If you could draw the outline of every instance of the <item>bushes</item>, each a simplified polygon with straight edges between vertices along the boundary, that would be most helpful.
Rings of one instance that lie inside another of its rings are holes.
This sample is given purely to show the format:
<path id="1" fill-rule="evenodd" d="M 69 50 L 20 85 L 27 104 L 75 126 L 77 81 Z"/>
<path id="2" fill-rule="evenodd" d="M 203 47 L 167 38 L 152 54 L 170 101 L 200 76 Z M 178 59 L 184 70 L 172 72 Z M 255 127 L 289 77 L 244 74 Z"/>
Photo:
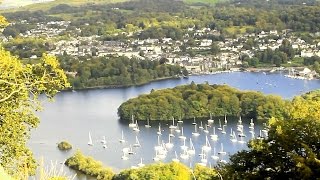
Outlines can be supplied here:
<path id="1" fill-rule="evenodd" d="M 72 145 L 69 143 L 65 141 L 63 141 L 58 144 L 58 149 L 61 150 L 68 150 L 72 149 Z"/>
<path id="2" fill-rule="evenodd" d="M 84 173 L 84 174 L 96 177 L 99 180 L 110 180 L 113 178 L 114 174 L 112 170 L 108 168 L 103 167 L 103 164 L 100 162 L 95 160 L 91 157 L 83 155 L 80 151 L 77 151 L 74 155 L 66 160 L 65 164 L 69 167 L 73 169 L 78 170 Z"/>

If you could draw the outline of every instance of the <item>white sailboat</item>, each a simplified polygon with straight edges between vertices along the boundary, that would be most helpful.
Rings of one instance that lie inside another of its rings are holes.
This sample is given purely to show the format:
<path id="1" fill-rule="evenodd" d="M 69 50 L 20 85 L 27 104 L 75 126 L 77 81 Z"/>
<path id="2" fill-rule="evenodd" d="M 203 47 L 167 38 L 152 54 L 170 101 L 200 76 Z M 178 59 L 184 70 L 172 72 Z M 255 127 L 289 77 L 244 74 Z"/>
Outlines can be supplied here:
<path id="1" fill-rule="evenodd" d="M 221 131 L 222 131 L 222 126 L 220 118 L 219 121 L 219 127 L 217 129 Z"/>
<path id="2" fill-rule="evenodd" d="M 195 136 L 199 136 L 200 135 L 197 130 L 197 124 L 194 125 L 195 129 L 193 133 L 192 131 L 192 135 Z"/>
<path id="3" fill-rule="evenodd" d="M 226 125 L 223 125 L 222 128 L 222 132 L 220 133 L 225 134 L 226 134 L 226 130 L 225 129 Z"/>
<path id="4" fill-rule="evenodd" d="M 201 158 L 201 163 L 205 164 L 206 165 L 207 164 L 207 160 L 206 153 L 203 152 Z M 203 151 L 204 151 L 204 150 L 203 149 Z"/>
<path id="5" fill-rule="evenodd" d="M 147 128 L 150 128 L 151 126 L 149 121 L 150 121 L 148 117 L 147 122 L 148 123 L 144 126 Z"/>
<path id="6" fill-rule="evenodd" d="M 102 136 L 102 140 L 100 141 L 102 144 L 106 144 L 106 140 L 105 136 Z"/>
<path id="7" fill-rule="evenodd" d="M 177 126 L 175 130 L 176 133 L 180 133 L 181 132 L 179 124 L 177 124 Z"/>
<path id="8" fill-rule="evenodd" d="M 230 137 L 233 137 L 233 129 L 231 127 L 230 132 Z"/>
<path id="9" fill-rule="evenodd" d="M 207 123 L 205 126 L 205 130 L 204 128 L 203 132 L 208 134 L 209 132 L 208 128 L 209 126 Z"/>
<path id="10" fill-rule="evenodd" d="M 188 151 L 189 156 L 190 155 L 194 155 L 195 154 L 195 150 L 194 146 L 192 142 L 192 141 L 191 137 L 189 142 L 190 144 L 190 149 Z"/>
<path id="11" fill-rule="evenodd" d="M 133 128 L 136 127 L 136 124 L 134 120 L 134 116 L 132 114 L 131 119 L 131 124 L 130 122 L 129 127 Z"/>
<path id="12" fill-rule="evenodd" d="M 128 160 L 129 159 L 126 152 L 123 152 L 123 156 L 120 158 L 123 160 Z"/>
<path id="13" fill-rule="evenodd" d="M 136 141 L 133 145 L 133 147 L 141 147 L 141 145 L 139 141 L 137 135 L 136 137 Z"/>
<path id="14" fill-rule="evenodd" d="M 208 124 L 209 124 L 212 123 L 210 124 L 214 123 L 214 120 L 212 118 L 212 114 L 210 112 L 210 119 L 208 119 Z"/>
<path id="15" fill-rule="evenodd" d="M 252 118 L 251 120 L 249 129 L 250 127 L 253 128 L 254 128 L 254 123 Z"/>
<path id="16" fill-rule="evenodd" d="M 186 146 L 186 141 L 185 143 L 186 139 L 183 139 L 183 144 L 184 145 L 180 146 L 182 150 L 187 150 L 188 148 L 188 146 Z"/>
<path id="17" fill-rule="evenodd" d="M 180 134 L 179 139 L 186 139 L 186 137 L 184 135 L 183 127 L 181 127 L 181 136 Z"/>
<path id="18" fill-rule="evenodd" d="M 145 165 L 142 160 L 143 160 L 141 157 L 140 162 L 139 164 L 138 162 L 138 167 L 144 167 Z"/>
<path id="19" fill-rule="evenodd" d="M 137 120 L 136 121 L 136 125 L 133 129 L 133 131 L 138 132 L 140 131 L 139 126 Z"/>
<path id="20" fill-rule="evenodd" d="M 133 155 L 134 153 L 132 146 L 130 144 L 129 149 L 127 153 L 130 155 Z"/>
<path id="21" fill-rule="evenodd" d="M 219 151 L 218 154 L 225 155 L 226 153 L 223 148 L 223 143 L 221 143 L 220 153 Z"/>
<path id="22" fill-rule="evenodd" d="M 210 151 L 211 150 L 211 146 L 207 136 L 206 137 L 206 142 L 204 146 L 202 146 L 202 150 L 206 152 Z"/>
<path id="23" fill-rule="evenodd" d="M 160 142 L 160 135 L 158 135 L 158 144 L 153 148 L 157 151 L 162 151 L 163 149 L 162 144 Z"/>
<path id="24" fill-rule="evenodd" d="M 218 160 L 219 159 L 219 155 L 218 157 L 216 153 L 216 148 L 214 146 L 213 151 L 213 155 L 210 157 L 214 160 Z"/>
<path id="25" fill-rule="evenodd" d="M 200 124 L 199 129 L 204 129 L 202 121 L 200 121 Z"/>
<path id="26" fill-rule="evenodd" d="M 234 130 L 231 138 L 232 143 L 233 142 L 237 142 L 237 138 L 235 133 Z"/>
<path id="27" fill-rule="evenodd" d="M 162 135 L 161 124 L 159 123 L 157 134 L 160 135 Z"/>
<path id="28" fill-rule="evenodd" d="M 179 158 L 178 160 L 177 152 L 175 150 L 175 157 L 171 160 L 174 162 L 180 162 Z"/>
<path id="29" fill-rule="evenodd" d="M 244 144 L 245 142 L 243 139 L 244 136 L 240 136 L 240 140 L 238 141 L 240 144 Z"/>
<path id="30" fill-rule="evenodd" d="M 214 125 L 213 127 L 213 134 L 210 135 L 211 139 L 211 140 L 216 141 L 218 140 L 218 135 L 216 133 Z"/>
<path id="31" fill-rule="evenodd" d="M 156 150 L 155 152 L 156 154 L 154 158 L 152 159 L 156 162 L 160 160 L 160 158 L 158 156 L 158 151 Z"/>
<path id="32" fill-rule="evenodd" d="M 121 138 L 122 139 L 119 139 L 120 144 L 121 143 L 124 143 L 125 141 L 123 131 L 122 129 Z"/>
<path id="33" fill-rule="evenodd" d="M 189 154 L 187 152 L 185 148 L 183 151 L 184 152 L 180 154 L 180 158 L 184 160 L 188 159 L 189 158 Z"/>
<path id="34" fill-rule="evenodd" d="M 259 136 L 256 138 L 260 140 L 264 139 L 262 135 L 262 130 L 260 128 L 259 132 Z"/>
<path id="35" fill-rule="evenodd" d="M 192 125 L 196 125 L 197 124 L 194 116 L 194 123 L 193 121 Z"/>
<path id="36" fill-rule="evenodd" d="M 227 124 L 227 119 L 226 114 L 224 117 L 224 122 L 226 126 Z"/>
<path id="37" fill-rule="evenodd" d="M 178 127 L 175 126 L 174 117 L 172 119 L 172 125 L 169 126 L 169 129 L 176 129 Z"/>
<path id="38" fill-rule="evenodd" d="M 91 133 L 89 131 L 89 139 L 88 144 L 89 146 L 93 146 L 92 138 L 91 137 Z"/>
<path id="39" fill-rule="evenodd" d="M 171 149 L 174 145 L 171 141 L 171 136 L 168 136 L 168 143 L 165 144 L 166 148 Z"/>

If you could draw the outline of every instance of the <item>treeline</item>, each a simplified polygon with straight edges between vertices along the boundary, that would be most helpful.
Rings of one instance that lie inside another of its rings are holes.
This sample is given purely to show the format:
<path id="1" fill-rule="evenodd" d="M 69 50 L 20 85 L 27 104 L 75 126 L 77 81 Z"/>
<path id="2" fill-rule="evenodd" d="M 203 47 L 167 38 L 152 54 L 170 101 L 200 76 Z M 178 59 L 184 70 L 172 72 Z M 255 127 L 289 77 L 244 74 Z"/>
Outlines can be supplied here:
<path id="1" fill-rule="evenodd" d="M 242 116 L 246 117 L 266 120 L 272 117 L 282 118 L 284 115 L 284 109 L 287 102 L 278 96 L 270 95 L 264 95 L 260 92 L 248 91 L 240 91 L 225 85 L 196 84 L 193 82 L 189 85 L 179 86 L 172 89 L 168 89 L 153 91 L 147 95 L 140 95 L 139 97 L 131 99 L 123 103 L 118 109 L 118 114 L 120 119 L 129 120 L 133 114 L 136 119 L 145 120 L 149 118 L 153 120 L 169 120 L 173 117 L 177 119 L 190 119 L 194 117 L 209 117 L 210 112 L 214 116 Z"/>
<path id="2" fill-rule="evenodd" d="M 155 179 L 190 180 L 195 177 L 200 180 L 214 180 L 219 179 L 218 174 L 216 170 L 198 165 L 197 164 L 193 170 L 193 174 L 191 173 L 191 169 L 180 163 L 173 162 L 169 163 L 157 163 L 148 165 L 135 169 L 127 169 L 122 171 L 118 174 L 116 174 L 109 168 L 104 167 L 101 162 L 97 161 L 92 158 L 88 156 L 83 155 L 79 150 L 74 155 L 66 160 L 65 164 L 69 167 L 73 169 L 78 170 L 87 175 L 93 176 L 99 180 L 135 180 L 133 179 L 146 180 Z"/>
<path id="3" fill-rule="evenodd" d="M 69 56 L 60 56 L 58 58 L 61 64 L 61 67 L 66 71 L 72 72 L 76 72 L 76 76 L 69 76 L 69 80 L 73 87 L 73 88 L 78 89 L 91 87 L 118 86 L 140 85 L 154 80 L 165 78 L 175 78 L 179 77 L 183 75 L 188 75 L 186 69 L 178 65 L 167 65 L 164 61 L 153 60 L 155 61 L 147 60 L 143 60 L 135 58 L 119 57 L 105 57 L 93 58 L 88 60 L 84 57 L 79 59 Z"/>

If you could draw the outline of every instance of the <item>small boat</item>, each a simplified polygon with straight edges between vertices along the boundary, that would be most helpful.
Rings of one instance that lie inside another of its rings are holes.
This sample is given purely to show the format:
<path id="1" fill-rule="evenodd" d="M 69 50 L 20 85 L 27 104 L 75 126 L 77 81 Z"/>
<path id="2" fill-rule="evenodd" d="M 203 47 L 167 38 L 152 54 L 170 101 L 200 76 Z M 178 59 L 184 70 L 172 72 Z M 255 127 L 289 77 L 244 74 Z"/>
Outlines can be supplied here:
<path id="1" fill-rule="evenodd" d="M 233 136 L 232 134 L 231 141 L 233 142 L 237 142 L 237 138 L 235 132 L 233 130 Z"/>
<path id="2" fill-rule="evenodd" d="M 218 140 L 218 135 L 216 134 L 215 127 L 213 127 L 213 133 L 211 136 L 210 134 L 211 140 L 216 141 Z"/>
<path id="3" fill-rule="evenodd" d="M 154 147 L 155 151 L 162 151 L 163 150 L 163 146 L 162 145 L 160 142 L 160 135 L 158 135 L 158 144 Z"/>
<path id="4" fill-rule="evenodd" d="M 171 140 L 170 136 L 171 137 L 169 134 L 168 139 L 168 143 L 165 144 L 166 148 L 171 149 L 174 145 L 171 141 Z"/>
<path id="5" fill-rule="evenodd" d="M 124 143 L 125 141 L 123 131 L 122 129 L 121 138 L 119 141 L 120 143 Z"/>
<path id="6" fill-rule="evenodd" d="M 136 141 L 133 145 L 133 147 L 141 147 L 141 145 L 139 141 L 137 135 L 136 137 Z"/>
<path id="7" fill-rule="evenodd" d="M 180 162 L 179 158 L 178 160 L 177 152 L 175 150 L 175 158 L 172 159 L 173 162 Z"/>
<path id="8" fill-rule="evenodd" d="M 155 151 L 156 153 L 155 157 L 153 158 L 154 162 L 155 160 L 156 162 L 160 160 L 160 158 L 158 156 L 158 151 Z"/>
<path id="9" fill-rule="evenodd" d="M 243 136 L 240 136 L 240 140 L 238 141 L 240 144 L 244 144 L 246 142 L 243 140 Z"/>
<path id="10" fill-rule="evenodd" d="M 89 146 L 93 146 L 92 138 L 91 137 L 91 133 L 89 131 L 89 139 L 88 144 Z"/>
<path id="11" fill-rule="evenodd" d="M 214 160 L 218 160 L 219 159 L 219 155 L 218 157 L 216 153 L 216 148 L 214 146 L 213 151 L 213 155 L 210 157 Z"/>
<path id="12" fill-rule="evenodd" d="M 207 163 L 207 161 L 206 154 L 203 152 L 202 151 L 201 162 L 202 163 L 206 165 Z M 203 151 L 205 150 L 201 150 Z"/>
<path id="13" fill-rule="evenodd" d="M 221 131 L 222 131 L 222 126 L 220 118 L 219 121 L 219 127 L 217 129 Z"/>
<path id="14" fill-rule="evenodd" d="M 222 128 L 222 132 L 220 133 L 225 134 L 226 134 L 226 133 L 225 129 L 226 125 L 223 125 Z"/>
<path id="15" fill-rule="evenodd" d="M 172 119 L 172 125 L 169 126 L 169 129 L 176 129 L 177 127 L 176 125 L 175 127 L 174 116 Z"/>
<path id="16" fill-rule="evenodd" d="M 212 114 L 210 112 L 210 119 L 207 120 L 209 125 L 211 122 L 211 124 L 215 122 L 214 121 L 212 118 Z"/>
<path id="17" fill-rule="evenodd" d="M 133 155 L 134 153 L 134 152 L 131 145 L 130 145 L 129 149 L 127 153 L 130 155 Z"/>
<path id="18" fill-rule="evenodd" d="M 226 114 L 224 117 L 224 121 L 225 125 L 227 125 L 227 121 Z"/>
<path id="19" fill-rule="evenodd" d="M 179 125 L 180 124 L 177 124 L 177 128 L 175 130 L 176 133 L 180 133 L 181 131 Z"/>
<path id="20" fill-rule="evenodd" d="M 218 154 L 225 155 L 226 153 L 223 148 L 223 143 L 221 143 L 220 153 L 219 151 Z"/>
<path id="21" fill-rule="evenodd" d="M 204 129 L 202 121 L 200 123 L 199 129 Z"/>
<path id="22" fill-rule="evenodd" d="M 259 134 L 260 135 L 256 138 L 260 140 L 264 139 L 262 135 L 262 130 L 260 129 Z"/>
<path id="23" fill-rule="evenodd" d="M 211 146 L 207 136 L 206 137 L 206 143 L 203 147 L 202 145 L 202 150 L 206 152 L 210 151 L 211 150 Z"/>
<path id="24" fill-rule="evenodd" d="M 209 133 L 208 126 L 210 125 L 205 125 L 205 129 L 203 131 L 208 134 Z"/>
<path id="25" fill-rule="evenodd" d="M 194 146 L 192 142 L 192 141 L 191 137 L 189 142 L 190 144 L 190 149 L 187 151 L 189 155 L 194 155 L 195 154 L 195 150 Z"/>
<path id="26" fill-rule="evenodd" d="M 137 120 L 136 121 L 136 125 L 133 129 L 133 131 L 138 132 L 140 131 L 139 126 Z"/>
<path id="27" fill-rule="evenodd" d="M 145 165 L 144 163 L 143 165 L 142 159 L 141 157 L 140 162 L 138 165 L 138 167 L 144 167 Z"/>
<path id="28" fill-rule="evenodd" d="M 123 160 L 128 160 L 129 159 L 127 155 L 127 153 L 123 152 L 123 156 L 120 158 Z"/>
<path id="29" fill-rule="evenodd" d="M 122 149 L 123 154 L 124 153 L 128 153 L 130 150 L 130 148 L 128 147 L 126 147 Z"/>
<path id="30" fill-rule="evenodd" d="M 184 135 L 183 131 L 183 127 L 181 127 L 181 136 L 180 134 L 179 139 L 186 139 L 186 137 Z"/>
<path id="31" fill-rule="evenodd" d="M 230 133 L 230 137 L 233 137 L 233 129 L 231 127 Z"/>
<path id="32" fill-rule="evenodd" d="M 254 124 L 253 119 L 251 119 L 250 126 L 252 126 L 253 128 Z"/>
<path id="33" fill-rule="evenodd" d="M 193 133 L 192 131 L 192 135 L 195 136 L 199 136 L 200 135 L 197 131 L 197 124 L 194 125 L 195 129 Z"/>
<path id="34" fill-rule="evenodd" d="M 189 154 L 187 152 L 185 148 L 183 151 L 184 152 L 180 154 L 180 158 L 185 160 L 189 158 Z"/>
<path id="35" fill-rule="evenodd" d="M 101 141 L 99 141 L 103 144 L 106 144 L 106 140 L 105 136 L 103 136 Z"/>
<path id="36" fill-rule="evenodd" d="M 132 122 L 129 124 L 129 127 L 133 128 L 136 127 L 137 124 L 136 124 L 134 120 L 134 116 L 132 114 L 131 119 Z"/>
<path id="37" fill-rule="evenodd" d="M 194 116 L 194 123 L 193 121 L 192 125 L 196 125 L 197 124 Z"/>
<path id="38" fill-rule="evenodd" d="M 161 124 L 159 123 L 157 134 L 160 135 L 162 135 Z"/>
<path id="39" fill-rule="evenodd" d="M 182 150 L 187 150 L 188 148 L 188 146 L 186 146 L 186 142 L 184 141 L 187 139 L 183 139 L 183 144 L 184 145 L 180 146 Z"/>
<path id="40" fill-rule="evenodd" d="M 147 124 L 145 126 L 146 128 L 150 128 L 151 126 L 149 121 L 149 117 L 147 120 Z"/>

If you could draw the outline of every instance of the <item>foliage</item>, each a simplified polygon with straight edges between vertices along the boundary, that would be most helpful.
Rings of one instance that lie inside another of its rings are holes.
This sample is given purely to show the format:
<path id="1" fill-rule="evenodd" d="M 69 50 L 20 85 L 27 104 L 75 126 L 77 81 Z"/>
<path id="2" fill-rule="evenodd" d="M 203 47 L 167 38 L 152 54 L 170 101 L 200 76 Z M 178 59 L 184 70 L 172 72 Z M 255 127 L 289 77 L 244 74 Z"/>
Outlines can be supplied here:
<path id="1" fill-rule="evenodd" d="M 249 143 L 249 150 L 245 150 L 237 153 L 230 158 L 230 162 L 224 167 L 225 171 L 224 175 L 226 179 L 282 179 L 315 179 L 320 176 L 320 152 L 319 154 L 320 145 L 319 141 L 320 133 L 319 108 L 320 110 L 319 92 L 315 92 L 304 96 L 304 98 L 298 97 L 292 100 L 292 104 L 288 109 L 286 120 L 280 120 L 272 117 L 269 121 L 270 128 L 268 138 L 261 140 L 254 140 Z"/>
<path id="2" fill-rule="evenodd" d="M 1 92 L 0 95 L 0 112 L 1 116 L 0 121 L 0 138 L 1 152 L 0 163 L 9 174 L 29 173 L 33 174 L 35 169 L 35 162 L 32 156 L 32 152 L 26 147 L 26 142 L 29 137 L 30 129 L 37 127 L 39 121 L 38 117 L 33 113 L 36 111 L 41 110 L 41 105 L 38 100 L 39 94 L 44 94 L 51 99 L 58 91 L 57 89 L 63 89 L 69 87 L 69 84 L 63 71 L 59 68 L 59 64 L 55 58 L 55 57 L 44 55 L 40 63 L 32 65 L 25 65 L 21 64 L 20 60 L 13 56 L 11 56 L 9 52 L 0 49 L 0 72 L 1 70 L 0 79 Z"/>
<path id="3" fill-rule="evenodd" d="M 94 58 L 90 60 L 85 60 L 81 63 L 77 60 L 73 59 L 69 56 L 61 57 L 59 58 L 63 68 L 67 71 L 73 72 L 77 72 L 77 75 L 74 77 L 69 77 L 70 81 L 74 88 L 100 87 L 111 86 L 121 86 L 136 85 L 143 84 L 155 80 L 163 78 L 170 78 L 180 76 L 184 73 L 186 73 L 183 68 L 177 65 L 172 65 L 160 64 L 160 62 L 156 60 L 153 61 L 149 60 L 142 60 L 134 58 L 130 59 L 126 57 L 110 57 Z"/>
<path id="4" fill-rule="evenodd" d="M 165 164 L 161 163 L 148 165 L 144 167 L 136 169 L 131 169 L 122 171 L 114 177 L 114 180 L 151 180 L 149 179 L 156 180 L 186 180 L 191 179 L 191 175 L 190 171 L 187 167 L 180 163 L 179 163 L 174 162 Z"/>
<path id="5" fill-rule="evenodd" d="M 78 170 L 84 173 L 85 174 L 96 177 L 99 180 L 110 180 L 113 178 L 114 174 L 112 170 L 108 168 L 103 167 L 102 163 L 93 159 L 92 157 L 87 156 L 83 155 L 80 151 L 77 151 L 74 155 L 66 160 L 65 164 L 69 167 L 73 169 Z"/>
<path id="6" fill-rule="evenodd" d="M 144 120 L 148 118 L 160 120 L 169 120 L 173 117 L 177 119 L 181 118 L 186 119 L 190 119 L 194 117 L 208 117 L 210 112 L 214 116 L 222 116 L 226 115 L 231 116 L 244 116 L 252 118 L 263 119 L 265 120 L 271 117 L 275 117 L 282 118 L 284 115 L 284 107 L 288 103 L 277 96 L 271 95 L 266 96 L 258 92 L 240 91 L 225 85 L 218 85 L 198 84 L 192 83 L 189 85 L 181 86 L 171 89 L 167 89 L 154 91 L 147 95 L 140 95 L 139 97 L 131 99 L 123 103 L 118 109 L 118 114 L 121 119 L 129 119 L 133 114 L 136 119 Z"/>
<path id="7" fill-rule="evenodd" d="M 7 180 L 15 180 L 13 178 L 8 175 L 5 171 L 1 165 L 0 167 L 0 179 Z"/>
<path id="8" fill-rule="evenodd" d="M 196 179 L 199 180 L 216 180 L 220 179 L 220 178 L 216 170 L 214 169 L 209 168 L 204 166 L 198 165 L 196 165 L 194 169 L 194 174 Z"/>
<path id="9" fill-rule="evenodd" d="M 58 144 L 58 149 L 61 150 L 68 150 L 72 149 L 72 145 L 66 141 L 63 141 Z"/>

